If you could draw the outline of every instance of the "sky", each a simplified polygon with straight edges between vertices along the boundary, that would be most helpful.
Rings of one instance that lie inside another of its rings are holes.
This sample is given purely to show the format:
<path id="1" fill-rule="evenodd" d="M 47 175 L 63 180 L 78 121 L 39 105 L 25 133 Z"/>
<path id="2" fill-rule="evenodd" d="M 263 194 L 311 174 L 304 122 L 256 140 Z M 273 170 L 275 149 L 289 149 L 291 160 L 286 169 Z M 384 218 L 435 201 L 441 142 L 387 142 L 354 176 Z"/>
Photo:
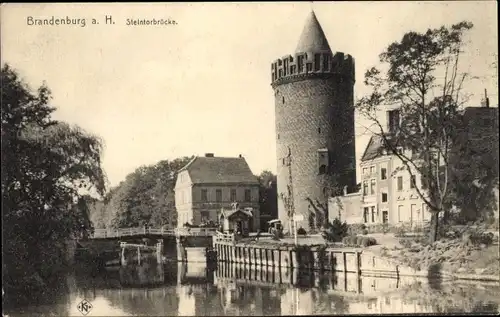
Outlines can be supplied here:
<path id="1" fill-rule="evenodd" d="M 277 171 L 274 117 L 274 95 L 270 85 L 272 60 L 293 54 L 307 16 L 313 8 L 333 51 L 348 53 L 354 57 L 356 65 L 355 100 L 368 92 L 363 83 L 364 71 L 378 63 L 378 55 L 391 43 L 398 40 L 408 31 L 422 31 L 467 20 L 475 24 L 467 38 L 469 42 L 462 61 L 467 71 L 479 77 L 463 86 L 472 94 L 471 107 L 479 104 L 486 88 L 493 107 L 498 105 L 497 72 L 491 65 L 498 58 L 497 1 L 411 2 L 351 2 L 209 3 L 3 4 L 1 8 L 1 61 L 17 69 L 24 80 L 34 88 L 46 82 L 53 94 L 52 105 L 58 108 L 53 117 L 79 126 L 103 139 L 105 146 L 102 161 L 110 185 L 115 186 L 138 167 L 177 157 L 213 153 L 217 156 L 244 156 L 255 175 L 264 170 Z M 55 17 L 59 18 L 86 19 L 85 27 L 79 25 L 35 26 L 27 23 L 30 16 L 34 19 Z M 356 116 L 356 149 L 358 162 L 369 139 L 366 119 Z M 126 19 L 173 19 L 178 24 L 166 26 L 129 26 Z M 105 15 L 112 16 L 113 24 L 106 24 Z M 91 25 L 93 17 L 100 24 Z"/>

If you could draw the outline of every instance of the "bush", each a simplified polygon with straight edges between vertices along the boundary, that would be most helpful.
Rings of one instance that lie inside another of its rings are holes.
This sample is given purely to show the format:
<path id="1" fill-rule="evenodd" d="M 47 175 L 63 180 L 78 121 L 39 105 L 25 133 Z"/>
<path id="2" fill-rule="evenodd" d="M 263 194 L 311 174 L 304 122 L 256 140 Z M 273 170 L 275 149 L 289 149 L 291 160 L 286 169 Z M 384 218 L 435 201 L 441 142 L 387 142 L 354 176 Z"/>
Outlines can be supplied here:
<path id="1" fill-rule="evenodd" d="M 398 227 L 395 230 L 395 237 L 405 237 L 408 231 L 408 228 L 407 230 L 406 226 L 403 225 Z"/>
<path id="2" fill-rule="evenodd" d="M 348 233 L 348 226 L 346 222 L 342 223 L 339 219 L 335 218 L 333 222 L 327 224 L 326 228 L 322 233 L 323 238 L 327 240 L 329 242 L 340 242 Z"/>
<path id="3" fill-rule="evenodd" d="M 412 244 L 412 241 L 409 239 L 402 238 L 404 239 L 400 239 L 399 242 L 404 248 L 410 248 Z"/>
<path id="4" fill-rule="evenodd" d="M 474 232 L 470 234 L 470 242 L 474 245 L 480 245 L 482 244 L 487 245 L 487 246 L 492 244 L 494 236 L 493 233 L 475 232 Z"/>
<path id="5" fill-rule="evenodd" d="M 353 235 L 354 236 L 349 236 L 345 237 L 342 239 L 342 243 L 347 246 L 360 247 L 366 247 L 370 246 L 375 245 L 377 244 L 376 240 L 372 237 L 355 236 Z"/>
<path id="6" fill-rule="evenodd" d="M 348 234 L 351 235 L 355 235 L 360 234 L 364 231 L 362 230 L 366 230 L 366 225 L 364 224 L 349 224 L 348 227 Z"/>
<path id="7" fill-rule="evenodd" d="M 307 233 L 305 229 L 301 227 L 299 229 L 298 227 L 297 234 L 300 235 L 306 235 Z"/>

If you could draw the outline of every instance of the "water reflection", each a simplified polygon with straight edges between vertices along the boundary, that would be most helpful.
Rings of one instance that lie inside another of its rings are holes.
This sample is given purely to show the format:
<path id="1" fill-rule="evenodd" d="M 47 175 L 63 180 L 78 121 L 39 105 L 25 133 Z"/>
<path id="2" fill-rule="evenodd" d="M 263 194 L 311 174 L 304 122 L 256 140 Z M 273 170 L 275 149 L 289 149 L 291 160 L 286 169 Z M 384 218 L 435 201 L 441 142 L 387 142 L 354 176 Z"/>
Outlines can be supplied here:
<path id="1" fill-rule="evenodd" d="M 50 303 L 44 303 L 13 312 L 7 312 L 9 316 L 47 315 L 62 316 L 82 316 L 76 307 L 81 300 L 86 299 L 93 304 L 92 316 L 147 316 L 276 315 L 345 314 L 477 312 L 498 312 L 500 289 L 498 285 L 488 286 L 473 284 L 466 285 L 439 283 L 439 287 L 427 280 L 359 277 L 353 274 L 328 274 L 290 270 L 270 270 L 238 265 L 220 265 L 216 270 L 210 269 L 201 263 L 170 263 L 159 266 L 154 261 L 142 263 L 138 266 L 130 266 L 108 270 L 100 276 L 93 277 L 81 273 L 68 276 L 66 285 L 60 289 L 64 296 L 55 296 Z"/>

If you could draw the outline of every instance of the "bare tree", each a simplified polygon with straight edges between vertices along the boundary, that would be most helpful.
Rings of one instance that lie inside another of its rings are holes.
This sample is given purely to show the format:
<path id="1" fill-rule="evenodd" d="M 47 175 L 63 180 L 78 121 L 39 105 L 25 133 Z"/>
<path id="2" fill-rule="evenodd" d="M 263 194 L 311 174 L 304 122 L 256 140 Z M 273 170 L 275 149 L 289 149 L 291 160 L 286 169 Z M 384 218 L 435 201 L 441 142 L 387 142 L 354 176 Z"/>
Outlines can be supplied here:
<path id="1" fill-rule="evenodd" d="M 404 170 L 408 171 L 413 182 L 417 175 L 421 175 L 422 187 L 415 186 L 416 191 L 431 213 L 431 230 L 429 238 L 431 242 L 436 240 L 439 226 L 438 215 L 443 211 L 449 188 L 449 157 L 456 134 L 457 120 L 460 109 L 467 99 L 463 92 L 463 84 L 471 76 L 466 72 L 460 72 L 460 60 L 464 43 L 463 34 L 474 26 L 469 22 L 461 22 L 448 28 L 444 26 L 438 29 L 429 29 L 425 33 L 407 32 L 400 41 L 390 44 L 380 56 L 380 62 L 386 70 L 382 71 L 374 67 L 365 72 L 365 84 L 373 90 L 367 95 L 358 100 L 356 106 L 360 113 L 371 121 L 376 127 L 372 132 L 381 139 L 385 151 L 389 154 L 396 155 L 401 161 Z M 399 117 L 394 129 L 390 130 L 383 125 L 378 115 L 386 107 L 399 108 Z"/>

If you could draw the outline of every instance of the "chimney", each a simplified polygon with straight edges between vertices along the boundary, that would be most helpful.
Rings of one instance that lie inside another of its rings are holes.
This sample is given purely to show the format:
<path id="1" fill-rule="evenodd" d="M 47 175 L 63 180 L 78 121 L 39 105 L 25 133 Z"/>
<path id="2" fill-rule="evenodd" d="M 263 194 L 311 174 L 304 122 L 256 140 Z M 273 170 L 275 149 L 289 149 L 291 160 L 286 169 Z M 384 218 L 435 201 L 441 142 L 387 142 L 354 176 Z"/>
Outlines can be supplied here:
<path id="1" fill-rule="evenodd" d="M 205 157 L 214 157 L 214 153 L 207 153 L 206 152 Z"/>
<path id="2" fill-rule="evenodd" d="M 244 157 L 240 154 L 239 153 L 239 158 L 243 158 Z"/>
<path id="3" fill-rule="evenodd" d="M 485 88 L 485 107 L 488 108 L 489 108 L 489 99 L 487 94 L 487 90 Z"/>

